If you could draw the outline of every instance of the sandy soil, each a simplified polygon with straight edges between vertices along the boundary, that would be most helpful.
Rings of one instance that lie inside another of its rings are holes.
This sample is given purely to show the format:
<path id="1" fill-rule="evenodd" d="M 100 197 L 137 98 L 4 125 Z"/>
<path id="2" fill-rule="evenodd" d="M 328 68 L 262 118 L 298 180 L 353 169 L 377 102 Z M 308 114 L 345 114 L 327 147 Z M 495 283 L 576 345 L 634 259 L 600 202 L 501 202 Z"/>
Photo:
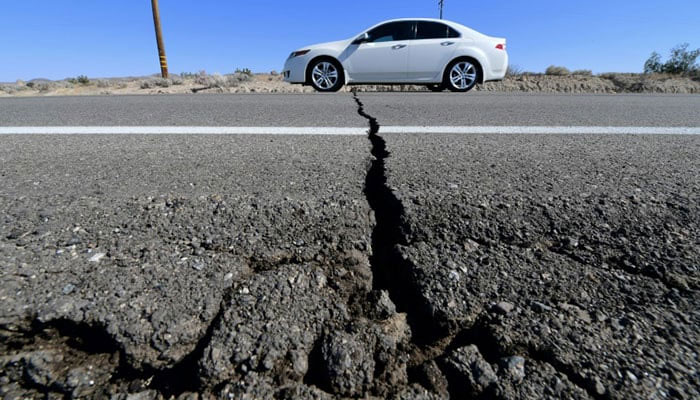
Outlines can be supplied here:
<path id="1" fill-rule="evenodd" d="M 60 81 L 37 80 L 4 84 L 0 84 L 0 97 L 98 95 L 109 95 L 209 93 L 309 93 L 315 91 L 310 87 L 285 83 L 279 74 L 252 74 L 238 73 L 226 75 L 210 75 L 200 74 L 181 76 L 177 75 L 166 80 L 154 77 L 97 79 L 84 83 L 66 80 Z M 490 82 L 476 87 L 476 91 L 505 92 L 584 93 L 674 93 L 691 94 L 700 93 L 700 78 L 694 78 L 665 75 L 619 74 L 553 76 L 529 74 L 508 77 L 501 82 Z M 365 85 L 342 88 L 345 92 L 354 89 L 360 91 L 426 91 L 426 87 L 410 85 Z"/>

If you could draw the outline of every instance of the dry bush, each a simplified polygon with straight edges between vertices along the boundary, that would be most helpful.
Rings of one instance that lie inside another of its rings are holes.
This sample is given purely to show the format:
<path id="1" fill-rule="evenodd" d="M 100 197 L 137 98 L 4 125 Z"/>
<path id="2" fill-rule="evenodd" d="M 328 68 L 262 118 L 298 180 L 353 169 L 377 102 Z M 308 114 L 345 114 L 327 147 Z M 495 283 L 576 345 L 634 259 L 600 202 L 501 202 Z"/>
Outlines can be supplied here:
<path id="1" fill-rule="evenodd" d="M 570 75 L 570 71 L 565 67 L 557 66 L 552 65 L 547 68 L 545 72 L 545 75 L 556 76 L 566 76 Z"/>
<path id="2" fill-rule="evenodd" d="M 206 88 L 221 88 L 219 89 L 234 87 L 238 86 L 241 82 L 251 81 L 253 74 L 246 71 L 239 71 L 232 74 L 224 75 L 218 74 L 208 75 L 202 70 L 194 79 L 194 83 L 205 87 Z"/>
<path id="3" fill-rule="evenodd" d="M 252 77 L 253 76 L 253 72 L 248 68 L 239 69 L 237 68 L 234 73 L 237 74 L 243 74 L 248 75 Z"/>
<path id="4" fill-rule="evenodd" d="M 514 65 L 509 65 L 506 72 L 506 76 L 508 77 L 519 76 L 523 75 L 523 70 L 518 65 L 512 64 Z"/>
<path id="5" fill-rule="evenodd" d="M 84 75 L 79 75 L 78 77 L 65 79 L 70 83 L 76 85 L 74 84 L 89 85 L 90 81 L 88 77 Z"/>
<path id="6" fill-rule="evenodd" d="M 173 82 L 169 79 L 159 78 L 152 78 L 141 81 L 140 86 L 141 89 L 149 89 L 159 87 L 166 88 L 171 86 Z"/>
<path id="7" fill-rule="evenodd" d="M 583 69 L 584 70 L 576 70 L 571 73 L 571 75 L 578 76 L 593 76 L 593 74 L 591 70 L 587 70 Z"/>
<path id="8" fill-rule="evenodd" d="M 0 91 L 8 94 L 12 94 L 16 92 L 17 91 L 17 87 L 13 85 L 0 85 Z"/>

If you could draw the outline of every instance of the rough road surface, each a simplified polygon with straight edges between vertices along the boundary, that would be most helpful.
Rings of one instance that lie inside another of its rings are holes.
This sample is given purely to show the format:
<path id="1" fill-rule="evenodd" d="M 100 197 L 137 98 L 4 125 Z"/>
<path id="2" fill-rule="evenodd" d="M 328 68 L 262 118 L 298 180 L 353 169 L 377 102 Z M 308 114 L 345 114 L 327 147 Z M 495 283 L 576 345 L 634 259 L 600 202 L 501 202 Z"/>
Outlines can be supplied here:
<path id="1" fill-rule="evenodd" d="M 386 109 L 380 97 L 350 96 L 327 97 L 349 123 L 369 125 L 369 138 L 315 136 L 0 136 L 0 219 L 0 393 L 5 399 L 34 398 L 192 399 L 201 398 L 361 398 L 428 399 L 467 398 L 533 399 L 548 398 L 696 398 L 700 396 L 698 351 L 700 319 L 700 209 L 700 136 L 472 135 L 380 134 Z M 685 126 L 698 126 L 695 114 L 680 111 Z"/>

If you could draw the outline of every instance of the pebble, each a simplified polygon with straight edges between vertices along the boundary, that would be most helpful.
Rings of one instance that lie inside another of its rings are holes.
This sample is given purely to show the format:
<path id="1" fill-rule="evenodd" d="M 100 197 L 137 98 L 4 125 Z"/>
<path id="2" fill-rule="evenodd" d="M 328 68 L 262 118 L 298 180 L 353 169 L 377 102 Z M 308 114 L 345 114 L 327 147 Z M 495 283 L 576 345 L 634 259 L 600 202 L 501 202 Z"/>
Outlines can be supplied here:
<path id="1" fill-rule="evenodd" d="M 98 262 L 107 254 L 103 253 L 96 253 L 88 260 L 91 262 Z"/>
<path id="2" fill-rule="evenodd" d="M 205 267 L 205 263 L 201 261 L 197 261 L 192 265 L 194 269 L 198 271 L 202 271 Z"/>
<path id="3" fill-rule="evenodd" d="M 534 301 L 532 303 L 532 309 L 537 312 L 544 312 L 551 311 L 553 307 L 548 306 L 545 304 L 540 302 Z"/>
<path id="4" fill-rule="evenodd" d="M 230 273 L 225 274 L 224 279 L 224 281 L 228 281 L 232 279 L 233 277 L 233 273 L 229 272 Z"/>
<path id="5" fill-rule="evenodd" d="M 62 290 L 62 293 L 66 295 L 70 294 L 71 293 L 75 290 L 75 285 L 71 284 L 67 284 Z"/>
<path id="6" fill-rule="evenodd" d="M 514 310 L 515 306 L 511 303 L 503 301 L 498 303 L 495 308 L 497 312 L 501 313 L 502 314 L 507 314 Z"/>
<path id="7" fill-rule="evenodd" d="M 519 380 L 525 379 L 525 358 L 518 356 L 513 356 L 502 359 L 502 363 L 511 376 Z"/>
<path id="8" fill-rule="evenodd" d="M 597 376 L 594 380 L 594 387 L 596 394 L 603 396 L 606 392 L 606 388 L 605 387 L 598 377 Z"/>

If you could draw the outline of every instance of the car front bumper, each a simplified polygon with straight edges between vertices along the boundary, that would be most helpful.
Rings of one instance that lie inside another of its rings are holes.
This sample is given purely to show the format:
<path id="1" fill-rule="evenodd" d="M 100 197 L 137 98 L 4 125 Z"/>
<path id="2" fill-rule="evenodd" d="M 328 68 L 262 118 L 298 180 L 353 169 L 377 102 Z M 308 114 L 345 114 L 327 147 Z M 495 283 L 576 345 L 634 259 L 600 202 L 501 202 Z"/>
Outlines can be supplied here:
<path id="1" fill-rule="evenodd" d="M 303 56 L 289 58 L 286 62 L 282 72 L 285 82 L 294 83 L 305 83 L 306 79 L 305 74 L 308 61 L 307 57 Z"/>

